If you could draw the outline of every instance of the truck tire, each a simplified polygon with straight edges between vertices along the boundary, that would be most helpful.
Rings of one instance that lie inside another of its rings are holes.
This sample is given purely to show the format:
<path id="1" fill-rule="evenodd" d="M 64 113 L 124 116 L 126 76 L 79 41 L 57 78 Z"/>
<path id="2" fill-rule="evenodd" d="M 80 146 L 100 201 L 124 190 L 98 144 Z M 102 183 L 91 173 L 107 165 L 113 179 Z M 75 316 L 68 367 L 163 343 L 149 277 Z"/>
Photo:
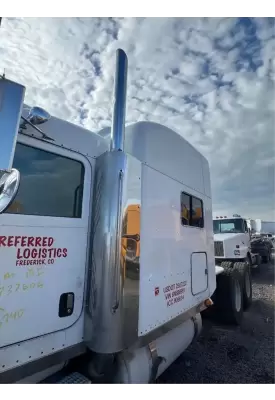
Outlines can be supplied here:
<path id="1" fill-rule="evenodd" d="M 242 277 L 242 283 L 243 303 L 243 309 L 246 310 L 251 306 L 252 302 L 252 283 L 250 265 L 246 262 L 235 262 L 233 268 L 238 270 L 240 273 Z"/>
<path id="2" fill-rule="evenodd" d="M 223 273 L 217 276 L 217 287 L 215 295 L 216 305 L 216 311 L 217 309 L 216 317 L 223 322 L 235 325 L 240 325 L 242 321 L 243 316 L 243 312 L 242 277 L 238 269 L 232 268 L 226 268 Z"/>
<path id="3" fill-rule="evenodd" d="M 256 264 L 258 265 L 258 269 L 259 269 L 262 262 L 262 258 L 260 254 L 257 254 L 256 257 Z"/>
<path id="4" fill-rule="evenodd" d="M 224 261 L 221 263 L 221 267 L 223 267 L 225 269 L 232 268 L 233 266 L 233 262 L 231 261 Z"/>

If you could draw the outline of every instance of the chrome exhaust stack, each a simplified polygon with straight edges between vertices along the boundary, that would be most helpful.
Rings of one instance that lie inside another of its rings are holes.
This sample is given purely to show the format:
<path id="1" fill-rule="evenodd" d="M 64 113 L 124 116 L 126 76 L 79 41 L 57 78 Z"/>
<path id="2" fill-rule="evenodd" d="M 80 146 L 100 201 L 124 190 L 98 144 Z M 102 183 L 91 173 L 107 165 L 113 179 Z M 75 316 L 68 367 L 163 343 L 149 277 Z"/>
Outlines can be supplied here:
<path id="1" fill-rule="evenodd" d="M 127 249 L 123 247 L 124 239 L 123 222 L 127 221 L 129 208 L 133 201 L 133 195 L 135 200 L 133 207 L 139 210 L 141 202 L 141 163 L 124 152 L 125 131 L 127 69 L 127 56 L 123 50 L 118 49 L 116 55 L 116 68 L 114 86 L 113 113 L 110 146 L 108 150 L 96 159 L 94 178 L 94 189 L 93 208 L 91 218 L 91 243 L 90 264 L 88 280 L 87 303 L 85 318 L 84 340 L 88 348 L 98 354 L 112 354 L 117 353 L 137 342 L 138 324 L 139 280 L 139 266 L 135 267 L 138 271 L 132 276 L 128 277 L 129 261 L 127 255 Z"/>
<path id="2" fill-rule="evenodd" d="M 126 101 L 127 91 L 127 83 L 128 61 L 126 53 L 122 49 L 118 49 L 116 55 L 116 72 L 114 88 L 114 97 L 111 136 L 110 151 L 124 151 L 125 127 Z"/>

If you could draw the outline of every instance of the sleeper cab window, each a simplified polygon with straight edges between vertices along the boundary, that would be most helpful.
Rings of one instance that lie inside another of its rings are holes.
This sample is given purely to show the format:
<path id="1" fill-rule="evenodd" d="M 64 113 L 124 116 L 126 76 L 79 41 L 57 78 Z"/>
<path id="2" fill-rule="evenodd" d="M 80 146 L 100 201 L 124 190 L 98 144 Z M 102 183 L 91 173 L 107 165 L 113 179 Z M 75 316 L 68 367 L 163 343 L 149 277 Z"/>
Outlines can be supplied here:
<path id="1" fill-rule="evenodd" d="M 189 193 L 182 192 L 181 195 L 181 221 L 182 225 L 186 226 L 202 228 L 204 227 L 204 226 L 203 204 L 202 200 L 194 196 L 187 194 Z"/>
<path id="2" fill-rule="evenodd" d="M 84 167 L 82 163 L 78 161 L 46 151 L 18 143 L 16 147 L 13 166 L 19 170 L 21 177 L 19 189 L 14 201 L 6 211 L 6 213 L 28 215 L 57 217 L 70 218 L 81 218 L 82 214 L 83 187 L 84 185 Z"/>

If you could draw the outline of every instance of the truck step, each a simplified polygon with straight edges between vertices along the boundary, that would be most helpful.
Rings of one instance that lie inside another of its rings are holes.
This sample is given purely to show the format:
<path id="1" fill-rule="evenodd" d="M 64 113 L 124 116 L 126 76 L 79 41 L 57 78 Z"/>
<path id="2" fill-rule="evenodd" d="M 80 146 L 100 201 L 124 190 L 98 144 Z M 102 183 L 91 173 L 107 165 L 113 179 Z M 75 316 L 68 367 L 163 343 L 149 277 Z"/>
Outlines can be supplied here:
<path id="1" fill-rule="evenodd" d="M 58 384 L 91 384 L 92 382 L 88 378 L 81 374 L 77 372 L 74 372 L 66 376 L 59 381 L 55 382 Z"/>

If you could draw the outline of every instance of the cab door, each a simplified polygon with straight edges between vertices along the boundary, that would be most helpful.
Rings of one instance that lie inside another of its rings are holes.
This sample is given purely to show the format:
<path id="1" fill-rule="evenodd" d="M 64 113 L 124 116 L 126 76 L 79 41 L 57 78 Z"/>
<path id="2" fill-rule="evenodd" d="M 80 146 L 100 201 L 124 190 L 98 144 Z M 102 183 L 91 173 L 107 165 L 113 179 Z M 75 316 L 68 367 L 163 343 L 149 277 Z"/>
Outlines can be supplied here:
<path id="1" fill-rule="evenodd" d="M 21 142 L 17 143 L 13 165 L 20 171 L 21 181 L 18 193 L 14 201 L 6 212 L 0 215 L 0 347 L 5 346 L 67 328 L 76 322 L 82 313 L 83 303 L 89 216 L 91 189 L 91 164 L 85 157 L 60 147 L 30 138 L 25 138 Z"/>

